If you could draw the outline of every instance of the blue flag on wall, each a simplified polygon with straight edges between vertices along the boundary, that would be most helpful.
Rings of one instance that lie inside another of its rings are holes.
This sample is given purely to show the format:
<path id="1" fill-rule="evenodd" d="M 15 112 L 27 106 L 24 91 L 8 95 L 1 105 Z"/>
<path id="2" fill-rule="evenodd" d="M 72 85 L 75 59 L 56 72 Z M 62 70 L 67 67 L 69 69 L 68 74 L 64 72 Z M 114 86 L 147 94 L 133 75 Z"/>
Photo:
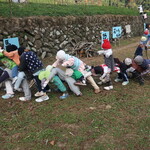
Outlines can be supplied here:
<path id="1" fill-rule="evenodd" d="M 103 44 L 103 40 L 106 39 L 110 40 L 108 39 L 110 38 L 109 35 L 109 31 L 102 31 L 101 34 L 101 44 Z"/>
<path id="2" fill-rule="evenodd" d="M 20 47 L 18 37 L 13 38 L 3 39 L 4 47 L 5 50 L 6 48 L 6 46 L 11 45 L 15 45 L 19 48 Z"/>
<path id="3" fill-rule="evenodd" d="M 113 33 L 112 37 L 113 39 L 118 38 L 122 37 L 121 36 L 122 29 L 121 26 L 117 26 L 119 27 L 113 27 L 112 30 L 112 35 Z"/>

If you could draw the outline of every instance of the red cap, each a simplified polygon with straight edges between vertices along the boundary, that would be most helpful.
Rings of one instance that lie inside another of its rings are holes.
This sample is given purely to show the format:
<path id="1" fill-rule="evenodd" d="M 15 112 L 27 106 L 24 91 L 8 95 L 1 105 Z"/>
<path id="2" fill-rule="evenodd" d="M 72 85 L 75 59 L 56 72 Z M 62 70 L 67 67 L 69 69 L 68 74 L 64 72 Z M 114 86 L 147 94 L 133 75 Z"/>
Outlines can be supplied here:
<path id="1" fill-rule="evenodd" d="M 144 32 L 145 35 L 148 35 L 149 33 L 148 29 L 147 31 L 146 29 Z"/>
<path id="2" fill-rule="evenodd" d="M 103 41 L 102 48 L 105 49 L 111 49 L 111 45 L 109 41 L 107 40 L 109 39 L 104 39 Z"/>

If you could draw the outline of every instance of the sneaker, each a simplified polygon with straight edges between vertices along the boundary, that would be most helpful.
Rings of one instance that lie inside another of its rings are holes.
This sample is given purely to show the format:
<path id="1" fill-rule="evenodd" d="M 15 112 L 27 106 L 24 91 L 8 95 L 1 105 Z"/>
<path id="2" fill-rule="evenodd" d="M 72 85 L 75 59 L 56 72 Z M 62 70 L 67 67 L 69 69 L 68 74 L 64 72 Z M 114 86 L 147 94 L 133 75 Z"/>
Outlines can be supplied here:
<path id="1" fill-rule="evenodd" d="M 36 94 L 33 96 L 38 97 L 43 96 L 45 94 L 42 90 L 41 92 L 34 93 Z"/>
<path id="2" fill-rule="evenodd" d="M 63 95 L 58 98 L 63 99 L 64 99 L 68 97 L 69 96 L 68 93 L 64 93 Z"/>
<path id="3" fill-rule="evenodd" d="M 12 94 L 6 94 L 1 97 L 4 99 L 8 99 L 14 97 L 14 95 Z"/>
<path id="4" fill-rule="evenodd" d="M 121 84 L 123 85 L 127 85 L 129 82 L 130 81 L 125 81 Z"/>
<path id="5" fill-rule="evenodd" d="M 40 97 L 34 100 L 37 102 L 42 102 L 50 99 L 49 98 L 47 95 L 45 95 Z"/>
<path id="6" fill-rule="evenodd" d="M 22 101 L 30 101 L 24 97 L 19 97 L 19 100 Z"/>
<path id="7" fill-rule="evenodd" d="M 95 95 L 96 94 L 100 92 L 100 89 L 95 89 L 94 93 L 95 91 Z"/>
<path id="8" fill-rule="evenodd" d="M 108 86 L 104 87 L 105 90 L 109 90 L 113 89 L 113 86 Z"/>
<path id="9" fill-rule="evenodd" d="M 34 79 L 32 80 L 31 80 L 29 84 L 29 88 L 30 88 L 36 83 Z"/>
<path id="10" fill-rule="evenodd" d="M 15 84 L 16 80 L 17 82 L 18 77 L 14 77 L 12 80 L 12 84 Z"/>
<path id="11" fill-rule="evenodd" d="M 81 81 L 73 83 L 76 85 L 80 85 L 85 86 L 86 84 L 81 82 Z"/>
<path id="12" fill-rule="evenodd" d="M 113 81 L 117 82 L 121 82 L 123 80 L 118 78 L 117 78 Z"/>

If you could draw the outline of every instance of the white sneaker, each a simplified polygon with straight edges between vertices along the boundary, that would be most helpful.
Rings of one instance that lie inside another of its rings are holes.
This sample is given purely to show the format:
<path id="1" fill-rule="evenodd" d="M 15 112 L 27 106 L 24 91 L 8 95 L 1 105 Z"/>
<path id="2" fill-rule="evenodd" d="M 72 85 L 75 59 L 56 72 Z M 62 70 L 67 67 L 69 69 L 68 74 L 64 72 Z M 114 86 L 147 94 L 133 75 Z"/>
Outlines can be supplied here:
<path id="1" fill-rule="evenodd" d="M 130 81 L 125 81 L 121 84 L 123 85 L 127 85 L 129 82 Z"/>
<path id="2" fill-rule="evenodd" d="M 30 101 L 24 97 L 19 97 L 19 100 L 22 101 Z"/>
<path id="3" fill-rule="evenodd" d="M 113 81 L 117 82 L 121 82 L 123 80 L 118 78 L 117 78 Z"/>
<path id="4" fill-rule="evenodd" d="M 40 97 L 34 100 L 37 102 L 42 102 L 50 99 L 49 98 L 47 95 L 43 95 L 45 96 Z"/>
<path id="5" fill-rule="evenodd" d="M 45 94 L 42 90 L 41 92 L 34 93 L 36 94 L 33 96 L 38 97 L 43 96 Z"/>
<path id="6" fill-rule="evenodd" d="M 113 89 L 113 86 L 112 85 L 108 87 L 111 89 L 109 90 Z"/>
<path id="7" fill-rule="evenodd" d="M 113 86 L 108 86 L 103 88 L 106 90 L 110 90 L 113 89 Z"/>

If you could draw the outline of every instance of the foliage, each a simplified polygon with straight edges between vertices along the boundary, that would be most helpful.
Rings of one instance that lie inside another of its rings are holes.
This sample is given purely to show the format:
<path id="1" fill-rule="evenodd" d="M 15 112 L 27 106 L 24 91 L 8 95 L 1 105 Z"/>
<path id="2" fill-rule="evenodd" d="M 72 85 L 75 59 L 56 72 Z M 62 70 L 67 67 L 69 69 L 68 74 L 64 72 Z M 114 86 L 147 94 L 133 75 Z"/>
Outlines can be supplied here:
<path id="1" fill-rule="evenodd" d="M 139 15 L 138 10 L 136 9 L 129 9 L 124 7 L 106 6 L 87 5 L 59 5 L 40 3 L 36 3 L 18 4 L 13 3 L 10 5 L 7 4 L 9 3 L 1 2 L 0 7 L 0 16 L 5 17 L 11 17 L 9 16 L 17 17 L 36 16 L 70 16 L 75 16 L 94 15 L 112 14 L 117 15 Z"/>

